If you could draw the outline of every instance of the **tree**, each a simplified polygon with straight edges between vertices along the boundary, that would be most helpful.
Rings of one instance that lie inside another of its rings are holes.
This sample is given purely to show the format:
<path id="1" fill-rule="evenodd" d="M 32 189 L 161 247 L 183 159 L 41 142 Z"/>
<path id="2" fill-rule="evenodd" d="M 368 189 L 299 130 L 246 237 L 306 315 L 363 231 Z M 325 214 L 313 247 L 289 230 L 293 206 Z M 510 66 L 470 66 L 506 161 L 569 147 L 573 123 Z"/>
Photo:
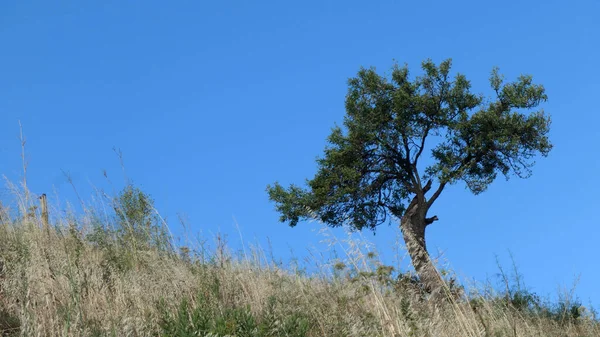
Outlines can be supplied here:
<path id="1" fill-rule="evenodd" d="M 543 110 L 531 111 L 547 98 L 543 85 L 534 84 L 530 75 L 523 75 L 513 82 L 506 83 L 495 67 L 489 80 L 496 97 L 489 98 L 472 93 L 470 83 L 462 73 L 450 78 L 451 58 L 436 65 L 430 59 L 422 62 L 423 75 L 411 78 L 407 67 L 393 66 L 390 78 L 378 75 L 374 68 L 361 68 L 356 77 L 350 79 L 345 105 L 344 129 L 338 126 L 333 128 L 322 158 L 317 159 L 318 171 L 304 189 L 293 184 L 286 189 L 277 183 L 266 187 L 271 201 L 275 201 L 281 220 L 293 227 L 301 220 L 316 219 L 332 227 L 346 225 L 354 230 L 373 229 L 390 219 L 390 215 L 400 220 L 400 226 L 413 266 L 426 290 L 438 295 L 444 284 L 427 252 L 425 237 L 426 227 L 438 220 L 437 216 L 428 217 L 428 212 L 446 187 L 462 180 L 473 194 L 483 193 L 501 172 L 507 179 L 512 175 L 525 178 L 530 176 L 535 155 L 547 156 L 552 148 L 548 138 L 550 119 Z M 423 170 L 422 156 L 426 149 L 431 153 L 430 161 Z"/>

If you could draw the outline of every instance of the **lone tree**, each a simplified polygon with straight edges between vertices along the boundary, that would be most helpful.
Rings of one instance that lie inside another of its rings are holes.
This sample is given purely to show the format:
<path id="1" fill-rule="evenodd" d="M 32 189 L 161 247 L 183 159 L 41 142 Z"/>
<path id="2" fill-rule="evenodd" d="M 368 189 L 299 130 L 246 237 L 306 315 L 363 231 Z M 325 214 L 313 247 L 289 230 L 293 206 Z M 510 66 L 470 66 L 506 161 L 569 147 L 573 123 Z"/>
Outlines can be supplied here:
<path id="1" fill-rule="evenodd" d="M 512 175 L 523 178 L 530 177 L 535 155 L 547 156 L 552 147 L 548 137 L 550 118 L 541 110 L 531 111 L 547 98 L 543 86 L 534 84 L 531 76 L 522 75 L 515 82 L 505 83 L 497 68 L 491 72 L 490 83 L 496 97 L 490 98 L 472 93 L 470 83 L 462 73 L 450 78 L 451 60 L 447 59 L 436 66 L 430 59 L 422 63 L 423 74 L 413 79 L 406 67 L 393 66 L 390 80 L 377 74 L 374 69 L 361 68 L 356 77 L 350 79 L 346 103 L 345 130 L 337 126 L 333 128 L 322 158 L 318 159 L 318 171 L 312 180 L 307 180 L 307 189 L 292 185 L 286 189 L 278 183 L 267 187 L 270 199 L 275 202 L 282 222 L 288 222 L 293 228 L 300 220 L 317 219 L 332 227 L 347 225 L 354 230 L 366 228 L 373 230 L 393 216 L 400 220 L 400 227 L 413 265 L 424 288 L 438 295 L 444 284 L 427 252 L 425 237 L 425 228 L 438 219 L 437 215 L 428 217 L 428 212 L 446 186 L 462 181 L 473 194 L 482 193 L 500 172 L 507 178 Z M 423 171 L 419 161 L 427 148 L 432 155 Z"/>

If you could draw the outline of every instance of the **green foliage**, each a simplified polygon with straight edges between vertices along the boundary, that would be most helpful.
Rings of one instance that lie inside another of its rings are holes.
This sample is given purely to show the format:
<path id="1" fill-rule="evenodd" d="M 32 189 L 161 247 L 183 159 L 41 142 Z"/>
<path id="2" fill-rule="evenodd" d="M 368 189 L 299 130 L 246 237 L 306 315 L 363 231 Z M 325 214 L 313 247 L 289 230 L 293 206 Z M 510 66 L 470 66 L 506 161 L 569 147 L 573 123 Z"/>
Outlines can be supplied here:
<path id="1" fill-rule="evenodd" d="M 508 176 L 527 177 L 534 162 L 533 157 L 538 154 L 547 156 L 552 147 L 547 137 L 551 119 L 540 110 L 525 114 L 547 99 L 543 86 L 534 84 L 531 76 L 521 76 L 515 82 L 505 83 L 497 68 L 492 71 L 489 83 L 496 94 L 492 99 L 471 93 L 471 84 L 462 73 L 450 76 L 451 60 L 444 61 L 438 66 L 429 60 L 422 63 L 423 75 L 411 78 L 407 67 L 394 66 L 389 79 L 377 74 L 374 69 L 360 69 L 356 77 L 349 79 L 344 128 L 335 126 L 330 135 L 322 158 L 317 160 L 318 170 L 313 179 L 307 181 L 307 189 L 292 185 L 287 189 L 276 183 L 267 187 L 270 199 L 276 203 L 276 209 L 281 215 L 280 220 L 294 226 L 302 219 L 317 219 L 331 226 L 339 226 L 345 223 L 358 230 L 365 228 L 373 229 L 387 220 L 390 214 L 400 218 L 404 213 L 406 200 L 413 195 L 424 197 L 425 181 L 438 181 L 439 187 L 426 206 L 430 207 L 446 185 L 462 181 L 475 194 L 483 192 L 499 173 Z M 419 159 L 426 149 L 431 149 L 432 163 L 421 172 L 417 170 Z"/>
<path id="2" fill-rule="evenodd" d="M 138 259 L 140 251 L 154 249 L 170 254 L 175 252 L 167 229 L 162 220 L 155 211 L 153 199 L 140 189 L 128 184 L 113 200 L 114 217 L 115 222 L 113 227 L 103 221 L 95 214 L 89 214 L 92 223 L 91 230 L 84 238 L 104 253 L 104 260 L 102 264 L 103 277 L 110 286 L 113 272 L 129 271 L 134 265 L 143 262 Z"/>
<path id="3" fill-rule="evenodd" d="M 183 298 L 175 315 L 171 315 L 166 308 L 166 304 L 162 300 L 160 303 L 160 308 L 162 313 L 162 317 L 160 323 L 161 328 L 165 336 L 199 336 L 207 333 L 210 329 L 210 314 L 207 310 L 206 305 L 202 302 L 195 308 L 191 308 L 186 298 Z"/>
<path id="4" fill-rule="evenodd" d="M 170 313 L 164 300 L 159 303 L 161 314 L 160 326 L 164 336 L 238 336 L 242 337 L 275 336 L 307 336 L 310 327 L 309 322 L 302 314 L 295 313 L 283 318 L 276 316 L 277 299 L 271 297 L 259 317 L 255 317 L 248 306 L 234 307 L 227 307 L 222 310 L 217 310 L 218 303 L 212 302 L 217 299 L 200 295 L 194 306 L 186 299 L 182 300 L 175 314 Z"/>
<path id="5" fill-rule="evenodd" d="M 114 208 L 118 223 L 117 236 L 126 243 L 140 245 L 144 247 L 150 247 L 162 250 L 172 250 L 168 234 L 160 219 L 155 211 L 154 204 L 154 200 L 146 193 L 130 184 L 125 187 L 114 201 Z"/>
<path id="6" fill-rule="evenodd" d="M 92 215 L 93 219 L 91 232 L 86 235 L 86 240 L 102 252 L 104 258 L 101 264 L 101 268 L 103 272 L 103 281 L 112 289 L 113 272 L 123 272 L 131 270 L 135 263 L 134 258 L 137 246 L 135 245 L 127 244 L 127 238 L 120 237 L 119 235 L 125 233 L 122 231 L 115 231 L 105 226 Z"/>

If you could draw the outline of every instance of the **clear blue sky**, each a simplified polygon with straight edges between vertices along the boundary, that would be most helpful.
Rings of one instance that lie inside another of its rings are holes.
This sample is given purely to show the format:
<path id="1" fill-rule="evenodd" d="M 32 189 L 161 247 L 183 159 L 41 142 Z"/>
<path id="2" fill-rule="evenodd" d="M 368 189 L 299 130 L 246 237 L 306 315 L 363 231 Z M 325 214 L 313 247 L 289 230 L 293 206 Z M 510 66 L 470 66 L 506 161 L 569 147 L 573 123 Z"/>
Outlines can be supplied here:
<path id="1" fill-rule="evenodd" d="M 600 181 L 600 115 L 597 101 L 600 73 L 600 1 L 526 1 L 403 1 L 244 1 L 2 1 L 0 8 L 0 117 L 0 172 L 15 180 L 21 177 L 17 120 L 22 121 L 28 142 L 30 188 L 37 193 L 57 191 L 62 200 L 77 201 L 61 170 L 70 172 L 80 194 L 88 200 L 92 185 L 110 189 L 101 173 L 106 168 L 116 190 L 123 185 L 123 176 L 112 146 L 123 150 L 127 176 L 149 193 L 178 233 L 177 213 L 187 214 L 191 232 L 227 232 L 234 247 L 240 243 L 233 221 L 234 216 L 248 241 L 271 239 L 275 255 L 287 259 L 291 247 L 300 258 L 323 238 L 314 233 L 315 224 L 304 224 L 292 229 L 280 223 L 264 189 L 268 183 L 301 183 L 315 173 L 315 158 L 321 154 L 331 127 L 343 119 L 346 82 L 363 65 L 387 72 L 395 59 L 417 72 L 421 61 L 431 57 L 436 63 L 451 56 L 455 70 L 467 74 L 477 92 L 489 93 L 488 76 L 494 65 L 511 79 L 522 73 L 532 74 L 536 82 L 544 84 L 550 100 L 542 107 L 553 116 L 551 138 L 555 146 L 548 159 L 539 160 L 529 180 L 499 178 L 483 195 L 473 196 L 460 184 L 446 189 L 433 211 L 441 220 L 428 229 L 428 245 L 433 252 L 440 250 L 459 274 L 481 281 L 496 274 L 495 253 L 508 268 L 508 249 L 513 253 L 527 284 L 542 295 L 553 293 L 559 285 L 568 286 L 581 274 L 577 292 L 583 301 L 600 305 L 599 239 Z M 388 260 L 393 255 L 394 227 L 381 227 L 375 237 L 366 232 Z"/>

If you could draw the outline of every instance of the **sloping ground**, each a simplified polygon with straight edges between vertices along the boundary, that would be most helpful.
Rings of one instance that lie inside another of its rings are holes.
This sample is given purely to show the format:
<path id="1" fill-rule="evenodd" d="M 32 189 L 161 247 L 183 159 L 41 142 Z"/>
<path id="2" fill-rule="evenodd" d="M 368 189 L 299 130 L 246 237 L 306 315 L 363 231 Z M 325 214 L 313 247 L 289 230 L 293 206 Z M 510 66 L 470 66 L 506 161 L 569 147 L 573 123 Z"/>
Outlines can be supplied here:
<path id="1" fill-rule="evenodd" d="M 222 244 L 211 252 L 172 248 L 169 243 L 142 239 L 117 229 L 114 220 L 101 220 L 90 212 L 83 217 L 69 216 L 53 220 L 53 227 L 44 227 L 42 220 L 33 213 L 23 217 L 11 216 L 4 210 L 1 217 L 0 230 L 1 287 L 0 292 L 0 327 L 5 335 L 26 336 L 427 336 L 600 336 L 600 325 L 591 316 L 565 310 L 564 315 L 549 308 L 517 305 L 498 296 L 471 295 L 469 302 L 463 297 L 445 305 L 435 307 L 423 300 L 416 286 L 406 278 L 399 279 L 391 276 L 391 269 L 384 266 L 377 268 L 350 268 L 339 262 L 335 267 L 337 276 L 311 275 L 292 270 L 285 270 L 265 263 L 264 254 L 257 250 L 244 257 L 234 258 Z M 358 266 L 354 260 L 349 265 Z"/>

